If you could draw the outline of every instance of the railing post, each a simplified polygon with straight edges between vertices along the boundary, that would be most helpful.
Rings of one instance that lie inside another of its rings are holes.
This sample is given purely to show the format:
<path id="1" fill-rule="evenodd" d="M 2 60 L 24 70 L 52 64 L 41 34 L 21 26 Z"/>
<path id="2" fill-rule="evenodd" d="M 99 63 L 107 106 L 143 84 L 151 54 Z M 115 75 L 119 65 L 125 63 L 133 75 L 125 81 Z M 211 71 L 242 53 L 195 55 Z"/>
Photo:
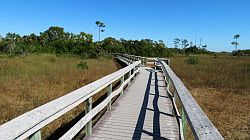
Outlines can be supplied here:
<path id="1" fill-rule="evenodd" d="M 40 130 L 36 132 L 30 136 L 29 135 L 29 140 L 41 140 L 41 131 Z"/>
<path id="2" fill-rule="evenodd" d="M 108 87 L 108 95 L 106 96 L 109 96 L 112 92 L 112 82 Z M 111 109 L 112 101 L 111 99 L 107 106 L 107 110 L 110 111 Z"/>
<path id="3" fill-rule="evenodd" d="M 181 112 L 182 128 L 183 130 L 182 131 L 185 138 L 186 124 L 186 118 L 183 106 Z"/>
<path id="4" fill-rule="evenodd" d="M 121 79 L 121 83 L 122 89 L 120 95 L 123 95 L 123 91 L 124 87 L 122 85 L 124 81 L 124 74 Z"/>
<path id="5" fill-rule="evenodd" d="M 175 89 L 173 96 L 173 102 L 176 102 L 177 97 L 177 93 Z M 173 116 L 177 116 L 175 114 L 175 111 L 173 107 L 172 114 Z"/>
<path id="6" fill-rule="evenodd" d="M 130 76 L 131 78 L 131 69 L 129 72 L 128 78 L 129 80 L 128 85 L 130 85 L 131 81 Z"/>
<path id="7" fill-rule="evenodd" d="M 175 101 L 174 97 L 171 96 L 173 96 L 170 92 L 170 77 L 167 77 L 168 75 L 163 76 L 165 77 L 165 81 L 167 82 L 167 87 L 166 85 L 167 91 L 167 95 L 174 100 L 172 101 L 175 102 Z M 177 116 L 175 114 L 175 110 L 173 106 L 172 115 L 175 116 Z M 174 91 L 174 94 L 177 94 L 176 93 L 176 91 Z M 175 96 L 177 95 L 175 95 L 173 95 Z"/>
<path id="8" fill-rule="evenodd" d="M 167 83 L 167 93 L 170 89 L 170 78 L 165 76 L 165 79 Z"/>
<path id="9" fill-rule="evenodd" d="M 85 133 L 87 137 L 90 136 L 91 136 L 92 132 L 92 119 L 86 124 L 85 129 Z M 92 110 L 92 97 L 89 98 L 89 99 L 85 101 L 85 114 L 86 114 Z"/>

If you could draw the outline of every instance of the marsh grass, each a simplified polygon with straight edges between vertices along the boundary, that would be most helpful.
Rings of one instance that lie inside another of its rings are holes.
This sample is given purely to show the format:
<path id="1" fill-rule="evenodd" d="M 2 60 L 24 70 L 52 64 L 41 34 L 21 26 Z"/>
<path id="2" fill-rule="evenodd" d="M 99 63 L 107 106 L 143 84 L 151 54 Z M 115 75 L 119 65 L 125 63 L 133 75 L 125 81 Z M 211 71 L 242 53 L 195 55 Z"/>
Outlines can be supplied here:
<path id="1" fill-rule="evenodd" d="M 223 55 L 218 55 L 217 57 L 202 55 L 204 56 L 195 56 L 199 59 L 199 63 L 195 65 L 185 63 L 186 56 L 181 56 L 175 57 L 171 59 L 171 66 L 174 71 L 180 78 L 184 83 L 190 91 L 195 99 L 214 124 L 218 129 L 225 139 L 250 139 L 250 57 L 235 57 Z"/>
<path id="2" fill-rule="evenodd" d="M 88 59 L 84 60 L 88 65 L 88 69 L 83 70 L 78 68 L 77 65 L 82 61 L 79 57 L 71 56 L 58 56 L 50 54 L 41 54 L 37 55 L 32 55 L 21 58 L 22 57 L 16 57 L 10 58 L 1 54 L 0 59 L 0 91 L 1 95 L 0 104 L 0 125 L 26 112 L 64 95 L 87 84 L 96 80 L 117 70 L 118 68 L 116 63 L 111 59 Z M 77 116 L 84 112 L 84 105 L 82 104 L 75 109 L 64 115 L 68 117 L 62 117 L 57 120 L 48 126 L 42 133 L 44 138 L 48 137 L 55 129 L 60 127 L 73 120 Z M 98 99 L 100 95 L 97 95 L 94 100 Z M 105 91 L 100 94 L 105 94 Z"/>

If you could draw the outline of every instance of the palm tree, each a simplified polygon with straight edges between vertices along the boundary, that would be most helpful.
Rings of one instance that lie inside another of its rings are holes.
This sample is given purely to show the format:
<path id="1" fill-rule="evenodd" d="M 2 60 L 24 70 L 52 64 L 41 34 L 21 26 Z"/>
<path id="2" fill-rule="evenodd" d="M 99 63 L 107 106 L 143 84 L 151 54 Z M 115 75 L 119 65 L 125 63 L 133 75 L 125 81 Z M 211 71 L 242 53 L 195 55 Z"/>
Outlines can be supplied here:
<path id="1" fill-rule="evenodd" d="M 239 44 L 240 43 L 234 41 L 230 43 L 234 46 L 235 46 L 235 51 L 237 51 L 237 47 Z"/>
<path id="2" fill-rule="evenodd" d="M 99 30 L 99 42 L 100 40 L 100 32 L 104 32 L 106 30 L 101 29 L 103 30 L 100 29 L 105 27 L 105 24 L 103 22 L 97 21 L 94 23 L 98 26 Z"/>
<path id="3" fill-rule="evenodd" d="M 240 36 L 241 35 L 238 34 L 234 35 L 234 37 L 235 41 L 231 43 L 231 44 L 235 46 L 235 50 L 237 51 L 237 46 L 239 45 L 238 40 Z"/>

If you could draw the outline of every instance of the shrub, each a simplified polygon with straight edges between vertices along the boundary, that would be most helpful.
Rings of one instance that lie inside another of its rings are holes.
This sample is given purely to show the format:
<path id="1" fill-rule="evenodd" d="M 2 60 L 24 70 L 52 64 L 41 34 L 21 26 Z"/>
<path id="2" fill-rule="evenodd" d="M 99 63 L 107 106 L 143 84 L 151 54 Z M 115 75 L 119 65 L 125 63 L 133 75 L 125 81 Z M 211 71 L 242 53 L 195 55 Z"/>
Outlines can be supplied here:
<path id="1" fill-rule="evenodd" d="M 83 70 L 88 69 L 88 66 L 86 61 L 82 61 L 76 66 L 79 68 Z"/>
<path id="2" fill-rule="evenodd" d="M 213 58 L 217 58 L 218 57 L 216 53 L 212 55 L 215 57 Z"/>
<path id="3" fill-rule="evenodd" d="M 47 58 L 48 62 L 53 63 L 56 61 L 56 58 L 52 56 Z"/>
<path id="4" fill-rule="evenodd" d="M 186 63 L 191 64 L 198 64 L 198 62 L 199 62 L 197 57 L 193 56 L 194 57 L 191 57 L 187 59 L 186 58 Z"/>

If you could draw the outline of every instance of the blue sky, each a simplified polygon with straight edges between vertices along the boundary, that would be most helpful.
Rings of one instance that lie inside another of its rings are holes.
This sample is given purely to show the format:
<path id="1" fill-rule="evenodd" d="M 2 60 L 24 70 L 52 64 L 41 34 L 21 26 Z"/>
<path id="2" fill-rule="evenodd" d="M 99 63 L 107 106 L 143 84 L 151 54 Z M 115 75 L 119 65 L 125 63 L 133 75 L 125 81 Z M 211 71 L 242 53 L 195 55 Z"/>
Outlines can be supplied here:
<path id="1" fill-rule="evenodd" d="M 39 32 L 44 31 L 51 26 L 60 26 L 65 28 L 65 31 L 76 33 L 82 31 L 93 34 L 95 40 L 98 39 L 98 31 L 94 21 L 100 20 L 106 24 L 106 31 L 102 34 L 102 38 L 111 36 L 118 39 L 122 38 L 127 39 L 136 39 L 149 38 L 155 40 L 162 40 L 166 43 L 168 47 L 173 47 L 173 39 L 177 37 L 186 39 L 195 42 L 195 35 L 198 45 L 202 37 L 202 44 L 207 44 L 209 50 L 216 51 L 231 51 L 235 48 L 229 44 L 233 41 L 234 34 L 240 34 L 241 36 L 239 40 L 240 44 L 239 49 L 250 49 L 250 0 L 108 0 L 33 0 L 0 0 L 0 33 L 3 37 L 8 32 L 15 32 L 23 35 L 33 33 L 39 34 Z"/>

